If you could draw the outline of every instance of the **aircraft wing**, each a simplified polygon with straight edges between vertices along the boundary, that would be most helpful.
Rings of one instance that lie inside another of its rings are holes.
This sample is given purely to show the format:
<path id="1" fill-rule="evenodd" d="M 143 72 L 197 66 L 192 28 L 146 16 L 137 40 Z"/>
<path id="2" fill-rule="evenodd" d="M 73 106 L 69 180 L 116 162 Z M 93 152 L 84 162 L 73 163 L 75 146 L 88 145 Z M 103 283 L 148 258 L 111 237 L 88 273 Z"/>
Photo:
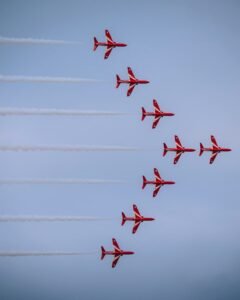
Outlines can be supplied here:
<path id="1" fill-rule="evenodd" d="M 213 146 L 218 147 L 218 144 L 214 136 L 212 134 L 211 136 L 211 141 L 213 145 Z"/>
<path id="2" fill-rule="evenodd" d="M 127 92 L 127 96 L 130 96 L 135 86 L 135 84 L 129 84 L 129 87 Z"/>
<path id="3" fill-rule="evenodd" d="M 107 59 L 109 56 L 113 48 L 112 46 L 108 46 L 107 45 L 105 54 L 104 59 Z"/>
<path id="4" fill-rule="evenodd" d="M 141 217 L 141 215 L 136 205 L 134 203 L 133 208 L 133 209 L 135 216 L 136 217 Z"/>
<path id="5" fill-rule="evenodd" d="M 161 177 L 159 172 L 156 167 L 155 169 L 154 167 L 154 174 L 156 178 L 156 179 L 161 180 Z"/>
<path id="6" fill-rule="evenodd" d="M 161 112 L 160 107 L 155 99 L 153 101 L 153 107 L 154 105 L 155 112 L 159 112 L 160 113 Z"/>
<path id="7" fill-rule="evenodd" d="M 113 41 L 113 40 L 108 30 L 105 30 L 105 34 L 107 41 L 108 42 L 112 43 Z"/>
<path id="8" fill-rule="evenodd" d="M 121 250 L 116 240 L 116 239 L 113 238 L 112 241 L 114 248 L 116 251 L 121 251 Z"/>
<path id="9" fill-rule="evenodd" d="M 179 160 L 182 154 L 182 152 L 178 152 L 175 157 L 174 160 L 174 164 L 178 164 L 177 163 Z"/>
<path id="10" fill-rule="evenodd" d="M 162 185 L 156 185 L 156 186 L 153 192 L 153 197 L 156 197 Z"/>
<path id="11" fill-rule="evenodd" d="M 116 268 L 115 267 L 117 264 L 120 258 L 120 255 L 115 255 L 112 263 L 112 268 Z"/>
<path id="12" fill-rule="evenodd" d="M 156 116 L 153 122 L 152 127 L 153 129 L 156 128 L 161 118 L 159 115 L 157 118 Z"/>
<path id="13" fill-rule="evenodd" d="M 218 153 L 216 152 L 214 153 L 213 153 L 210 159 L 210 162 L 208 163 L 212 164 L 217 156 Z"/>
<path id="14" fill-rule="evenodd" d="M 128 69 L 128 75 L 130 80 L 136 80 L 136 78 L 131 68 L 129 66 Z"/>
<path id="15" fill-rule="evenodd" d="M 137 222 L 136 221 L 132 230 L 132 233 L 135 234 L 137 230 L 140 225 L 140 223 L 142 222 L 138 221 Z"/>
<path id="16" fill-rule="evenodd" d="M 182 148 L 183 147 L 179 138 L 176 134 L 175 137 L 175 141 L 177 148 Z"/>

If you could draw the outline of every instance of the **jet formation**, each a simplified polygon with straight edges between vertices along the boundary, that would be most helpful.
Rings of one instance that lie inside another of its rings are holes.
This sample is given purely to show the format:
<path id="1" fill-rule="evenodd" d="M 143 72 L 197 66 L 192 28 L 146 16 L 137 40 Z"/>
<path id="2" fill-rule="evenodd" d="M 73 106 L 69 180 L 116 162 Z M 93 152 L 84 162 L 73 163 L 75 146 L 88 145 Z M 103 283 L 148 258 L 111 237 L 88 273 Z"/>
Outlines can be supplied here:
<path id="1" fill-rule="evenodd" d="M 143 106 L 141 119 L 143 122 L 146 117 L 153 117 L 152 129 L 156 129 L 162 117 L 170 117 L 175 115 L 174 113 L 162 111 L 156 99 L 153 99 L 153 112 L 147 112 Z M 196 151 L 196 149 L 183 146 L 178 136 L 174 135 L 175 147 L 168 147 L 166 143 L 163 143 L 163 157 L 169 152 L 174 152 L 175 156 L 173 162 L 174 166 L 178 163 L 183 153 L 194 152 Z M 136 85 L 147 84 L 150 82 L 145 79 L 138 79 L 130 67 L 127 68 L 128 75 L 128 79 L 121 79 L 119 75 L 116 75 L 116 89 L 122 84 L 128 84 L 127 96 L 129 97 L 132 93 Z M 175 184 L 175 181 L 163 180 L 157 168 L 154 168 L 154 180 L 147 180 L 145 176 L 141 177 L 143 178 L 142 189 L 143 189 L 148 185 L 153 185 L 154 188 L 152 196 L 156 198 L 162 186 Z M 99 42 L 95 36 L 94 39 L 94 51 L 100 46 L 106 47 L 104 59 L 108 58 L 114 48 L 126 47 L 127 44 L 119 42 L 113 40 L 109 31 L 105 29 L 106 42 Z M 122 212 L 122 219 L 121 223 L 122 227 L 127 221 L 132 221 L 133 223 L 132 233 L 135 234 L 139 228 L 140 224 L 146 221 L 153 221 L 155 218 L 142 216 L 137 207 L 134 203 L 133 210 L 134 215 L 131 217 L 126 216 L 124 212 Z M 117 264 L 121 256 L 134 254 L 133 251 L 122 250 L 115 239 L 113 237 L 112 241 L 114 249 L 113 251 L 106 251 L 102 245 L 101 248 L 101 260 L 107 255 L 112 255 L 113 257 L 112 267 L 114 268 Z M 204 147 L 202 143 L 200 143 L 200 148 L 199 157 L 205 152 L 212 152 L 209 163 L 212 164 L 220 152 L 228 152 L 232 150 L 229 148 L 220 147 L 212 134 L 211 137 L 212 147 Z"/>

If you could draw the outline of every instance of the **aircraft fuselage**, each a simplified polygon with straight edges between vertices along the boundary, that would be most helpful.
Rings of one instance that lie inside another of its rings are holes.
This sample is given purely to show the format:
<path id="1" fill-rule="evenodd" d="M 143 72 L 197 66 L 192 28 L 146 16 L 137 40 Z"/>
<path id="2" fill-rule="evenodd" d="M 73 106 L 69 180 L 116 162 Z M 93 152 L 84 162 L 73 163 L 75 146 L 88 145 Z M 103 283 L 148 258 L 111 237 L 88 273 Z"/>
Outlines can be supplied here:
<path id="1" fill-rule="evenodd" d="M 145 80 L 138 80 L 140 79 L 132 80 L 124 80 L 120 79 L 119 82 L 120 83 L 131 84 L 129 85 L 134 84 L 136 85 L 141 84 L 147 84 L 151 81 Z"/>
<path id="2" fill-rule="evenodd" d="M 105 42 L 97 42 L 98 47 L 99 46 L 114 47 L 114 48 L 117 47 L 126 47 L 127 45 L 128 44 L 113 42 L 107 42 L 109 43 Z"/>
<path id="3" fill-rule="evenodd" d="M 119 256 L 128 255 L 132 255 L 135 253 L 132 251 L 126 251 L 123 250 L 119 251 L 105 251 L 105 255 L 110 255 L 117 256 L 121 255 Z"/>
<path id="4" fill-rule="evenodd" d="M 196 150 L 192 148 L 187 148 L 184 147 L 180 148 L 167 148 L 164 150 L 171 152 L 181 153 L 188 152 L 195 152 Z"/>
<path id="5" fill-rule="evenodd" d="M 149 217 L 140 217 L 142 218 L 138 217 L 137 218 L 135 217 L 125 217 L 125 221 L 130 221 L 139 222 L 148 221 L 152 221 L 156 219 Z"/>
<path id="6" fill-rule="evenodd" d="M 146 185 L 149 184 L 157 186 L 158 185 L 168 185 L 175 184 L 175 182 L 173 181 L 167 181 L 164 180 L 160 181 L 148 181 L 147 180 Z"/>
<path id="7" fill-rule="evenodd" d="M 232 150 L 229 148 L 223 148 L 219 147 L 219 148 L 214 147 L 210 148 L 212 147 L 208 148 L 203 148 L 203 151 L 208 151 L 213 153 L 228 152 Z"/>

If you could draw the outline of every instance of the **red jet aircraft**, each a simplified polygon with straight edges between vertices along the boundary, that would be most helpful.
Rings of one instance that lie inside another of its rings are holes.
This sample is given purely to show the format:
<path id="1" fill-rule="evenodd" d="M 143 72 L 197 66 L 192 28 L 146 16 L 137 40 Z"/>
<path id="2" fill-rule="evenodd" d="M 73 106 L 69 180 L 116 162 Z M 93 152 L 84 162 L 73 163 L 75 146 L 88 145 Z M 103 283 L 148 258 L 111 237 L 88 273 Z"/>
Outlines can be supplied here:
<path id="1" fill-rule="evenodd" d="M 202 155 L 204 151 L 208 151 L 212 152 L 209 163 L 212 164 L 214 161 L 217 155 L 221 152 L 228 152 L 232 150 L 228 148 L 226 148 L 220 147 L 217 143 L 217 142 L 214 136 L 212 134 L 211 136 L 212 148 L 205 148 L 201 142 L 200 145 L 200 151 L 199 156 L 201 156 Z"/>
<path id="2" fill-rule="evenodd" d="M 116 88 L 118 88 L 119 87 L 121 83 L 129 84 L 129 87 L 127 92 L 127 96 L 130 96 L 135 86 L 139 84 L 146 84 L 150 82 L 146 80 L 137 79 L 134 74 L 131 68 L 129 66 L 128 69 L 129 80 L 121 80 L 119 76 L 120 75 L 116 75 L 116 79 L 117 83 L 116 84 Z"/>
<path id="3" fill-rule="evenodd" d="M 116 265 L 121 256 L 126 255 L 131 255 L 135 253 L 131 251 L 129 251 L 121 250 L 116 240 L 113 237 L 112 242 L 114 247 L 114 251 L 106 251 L 102 245 L 101 248 L 101 258 L 102 260 L 105 256 L 106 255 L 113 255 L 114 257 L 112 264 L 112 268 L 114 268 Z"/>
<path id="4" fill-rule="evenodd" d="M 106 51 L 105 54 L 104 59 L 107 59 L 109 56 L 113 48 L 119 47 L 123 47 L 127 46 L 127 44 L 115 42 L 112 38 L 108 30 L 105 30 L 106 42 L 98 42 L 97 38 L 95 36 L 94 39 L 94 51 L 96 50 L 98 46 L 104 46 L 106 47 Z"/>
<path id="5" fill-rule="evenodd" d="M 175 137 L 176 148 L 168 148 L 166 144 L 167 143 L 163 143 L 164 148 L 163 155 L 164 156 L 166 155 L 168 151 L 175 152 L 176 152 L 176 155 L 174 159 L 174 164 L 177 164 L 182 154 L 186 152 L 192 152 L 196 151 L 195 149 L 191 148 L 187 148 L 183 147 L 178 136 L 176 134 Z"/>
<path id="6" fill-rule="evenodd" d="M 135 234 L 140 224 L 145 221 L 151 221 L 155 220 L 154 218 L 146 217 L 142 216 L 139 211 L 136 205 L 135 204 L 133 205 L 134 217 L 127 217 L 122 211 L 122 221 L 121 225 L 124 225 L 126 221 L 133 221 L 135 222 L 134 226 L 132 230 L 132 233 Z"/>
<path id="7" fill-rule="evenodd" d="M 162 117 L 169 116 L 174 116 L 174 113 L 165 112 L 161 111 L 160 107 L 155 99 L 153 100 L 154 112 L 146 112 L 143 106 L 142 109 L 142 121 L 144 120 L 146 116 L 154 116 L 154 120 L 152 126 L 153 129 L 156 128 L 157 125 Z"/>
<path id="8" fill-rule="evenodd" d="M 176 183 L 173 181 L 166 181 L 162 179 L 157 169 L 155 167 L 154 170 L 155 180 L 153 181 L 147 181 L 147 180 L 144 175 L 143 178 L 143 182 L 142 189 L 144 189 L 147 184 L 150 184 L 155 185 L 155 188 L 153 192 L 153 197 L 156 197 L 160 189 L 163 185 L 167 185 L 174 184 Z"/>

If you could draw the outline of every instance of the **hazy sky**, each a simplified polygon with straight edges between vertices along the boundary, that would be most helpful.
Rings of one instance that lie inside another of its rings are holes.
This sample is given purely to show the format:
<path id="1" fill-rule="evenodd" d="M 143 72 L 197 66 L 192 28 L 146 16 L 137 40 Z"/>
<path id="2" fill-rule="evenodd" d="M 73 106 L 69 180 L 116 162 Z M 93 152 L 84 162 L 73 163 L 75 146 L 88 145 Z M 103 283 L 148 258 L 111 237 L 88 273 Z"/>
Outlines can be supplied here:
<path id="1" fill-rule="evenodd" d="M 130 113 L 126 116 L 90 117 L 0 117 L 0 145 L 50 145 L 129 146 L 156 148 L 160 150 L 150 151 L 94 153 L 0 152 L 0 179 L 13 178 L 65 178 L 126 180 L 126 183 L 116 185 L 40 186 L 0 186 L 0 215 L 77 216 L 108 217 L 113 220 L 66 223 L 0 223 L 0 251 L 96 251 L 95 255 L 72 257 L 34 257 L 0 258 L 0 299 L 22 299 L 141 299 L 188 300 L 240 299 L 240 251 L 239 154 L 240 34 L 240 1 L 125 1 L 75 1 L 71 0 L 53 1 L 1 0 L 0 5 L 0 36 L 20 38 L 36 38 L 80 41 L 80 45 L 0 45 L 0 75 L 75 77 L 102 80 L 98 82 L 73 84 L 55 83 L 0 83 L 0 108 L 48 108 L 113 111 Z M 197 153 L 184 154 L 176 167 L 172 164 L 173 154 L 162 157 L 162 142 L 173 146 L 173 135 L 177 133 L 186 146 L 199 148 L 199 142 L 210 146 L 209 134 L 214 134 L 221 145 L 232 148 L 232 152 L 219 155 L 213 165 L 209 165 L 209 152 L 199 158 Z M 152 81 L 149 85 L 136 87 L 131 97 L 126 97 L 127 86 L 115 90 L 115 73 L 125 79 L 127 66 L 131 66 L 137 76 Z M 100 261 L 100 245 L 112 250 L 111 237 L 116 238 L 122 248 L 135 251 L 135 256 L 121 258 L 116 269 L 111 269 L 111 258 Z M 175 186 L 163 187 L 156 199 L 152 199 L 152 187 L 141 190 L 141 175 L 152 178 L 154 166 L 158 168 L 163 178 L 176 181 Z M 131 234 L 132 224 L 120 225 L 121 211 L 132 215 L 132 203 L 137 204 L 143 215 L 155 217 L 157 221 L 141 225 L 136 235 Z M 163 119 L 157 129 L 151 130 L 152 118 L 141 122 L 141 106 L 151 111 L 153 98 L 157 99 L 163 110 L 174 112 L 176 117 Z M 103 47 L 93 52 L 93 35 L 103 42 L 106 27 L 115 40 L 127 43 L 129 47 L 113 50 L 109 59 L 105 61 Z"/>

